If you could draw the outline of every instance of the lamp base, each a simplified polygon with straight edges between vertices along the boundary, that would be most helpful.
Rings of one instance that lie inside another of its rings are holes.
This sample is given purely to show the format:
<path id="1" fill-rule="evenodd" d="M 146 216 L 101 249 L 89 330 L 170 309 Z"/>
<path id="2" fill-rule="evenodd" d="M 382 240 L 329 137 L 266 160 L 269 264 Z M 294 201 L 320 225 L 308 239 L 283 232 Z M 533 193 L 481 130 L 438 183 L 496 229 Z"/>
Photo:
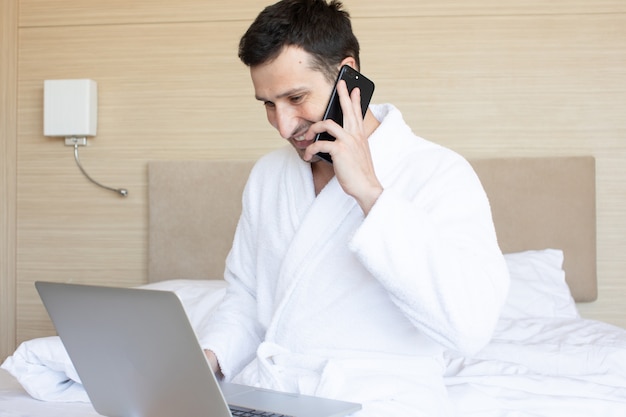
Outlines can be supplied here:
<path id="1" fill-rule="evenodd" d="M 65 145 L 68 146 L 86 146 L 87 144 L 87 138 L 85 137 L 66 137 L 65 140 Z"/>

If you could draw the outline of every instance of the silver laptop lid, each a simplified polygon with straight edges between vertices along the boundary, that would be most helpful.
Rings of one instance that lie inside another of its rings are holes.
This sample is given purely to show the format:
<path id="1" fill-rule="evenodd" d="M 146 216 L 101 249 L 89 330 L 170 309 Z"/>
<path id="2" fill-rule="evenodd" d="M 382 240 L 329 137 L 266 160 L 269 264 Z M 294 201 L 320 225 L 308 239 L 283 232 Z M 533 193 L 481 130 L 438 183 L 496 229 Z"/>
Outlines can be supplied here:
<path id="1" fill-rule="evenodd" d="M 185 416 L 229 417 L 231 414 L 178 298 L 174 293 L 164 291 L 37 282 L 36 287 L 97 412 L 107 416 L 132 417 L 162 417 Z"/>

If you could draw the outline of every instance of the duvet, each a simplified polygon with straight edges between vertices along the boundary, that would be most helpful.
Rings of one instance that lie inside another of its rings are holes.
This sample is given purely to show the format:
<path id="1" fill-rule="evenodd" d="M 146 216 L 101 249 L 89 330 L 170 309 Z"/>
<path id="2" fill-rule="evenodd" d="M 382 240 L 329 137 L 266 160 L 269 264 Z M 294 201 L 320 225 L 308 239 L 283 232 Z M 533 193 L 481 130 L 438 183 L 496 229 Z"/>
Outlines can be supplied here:
<path id="1" fill-rule="evenodd" d="M 450 351 L 445 356 L 447 367 L 445 379 L 449 395 L 457 416 L 478 417 L 515 417 L 524 416 L 563 417 L 626 416 L 626 330 L 609 324 L 580 317 L 566 285 L 561 267 L 563 256 L 559 250 L 548 249 L 505 255 L 512 279 L 510 294 L 491 342 L 477 354 L 469 358 Z M 36 416 L 49 417 L 97 416 L 84 392 L 59 339 L 54 336 L 26 341 L 2 365 L 0 372 L 0 417 Z M 153 284 L 146 287 L 172 291 L 179 295 L 194 327 L 202 325 L 203 318 L 210 313 L 223 294 L 224 289 L 222 281 L 184 281 L 177 280 Z"/>

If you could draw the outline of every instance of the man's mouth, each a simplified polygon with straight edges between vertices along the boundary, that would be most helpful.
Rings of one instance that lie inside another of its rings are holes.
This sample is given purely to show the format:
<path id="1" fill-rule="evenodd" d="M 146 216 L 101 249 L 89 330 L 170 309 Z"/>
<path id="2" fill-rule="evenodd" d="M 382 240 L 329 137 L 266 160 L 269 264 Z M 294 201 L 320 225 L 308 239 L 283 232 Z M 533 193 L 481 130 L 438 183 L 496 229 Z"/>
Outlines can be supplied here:
<path id="1" fill-rule="evenodd" d="M 303 135 L 293 136 L 292 139 L 293 144 L 298 148 L 303 149 L 304 149 L 314 142 L 314 140 L 306 140 L 305 138 L 305 134 L 301 134 Z"/>

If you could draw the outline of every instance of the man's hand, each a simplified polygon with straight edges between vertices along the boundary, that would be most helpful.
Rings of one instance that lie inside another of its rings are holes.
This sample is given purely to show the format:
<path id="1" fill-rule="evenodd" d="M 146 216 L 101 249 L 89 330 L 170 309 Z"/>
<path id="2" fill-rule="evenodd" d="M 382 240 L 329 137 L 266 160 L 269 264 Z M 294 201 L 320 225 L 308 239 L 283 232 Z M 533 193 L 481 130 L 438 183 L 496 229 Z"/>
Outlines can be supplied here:
<path id="1" fill-rule="evenodd" d="M 204 352 L 207 358 L 211 368 L 214 373 L 214 374 L 219 375 L 221 376 L 221 372 L 217 358 L 215 354 L 211 350 L 205 349 Z"/>
<path id="2" fill-rule="evenodd" d="M 368 137 L 376 128 L 379 124 L 370 113 L 368 120 L 369 124 L 365 122 L 362 116 L 360 90 L 356 87 L 349 95 L 345 81 L 340 81 L 337 87 L 343 114 L 343 127 L 331 120 L 324 120 L 311 125 L 306 135 L 308 139 L 313 139 L 317 133 L 325 131 L 335 137 L 336 141 L 327 141 L 323 140 L 315 142 L 308 147 L 304 155 L 304 160 L 310 160 L 319 152 L 329 153 L 332 157 L 335 175 L 345 192 L 355 198 L 366 216 L 384 189 L 375 174 L 368 141 Z M 317 163 L 325 163 L 323 160 Z"/>

